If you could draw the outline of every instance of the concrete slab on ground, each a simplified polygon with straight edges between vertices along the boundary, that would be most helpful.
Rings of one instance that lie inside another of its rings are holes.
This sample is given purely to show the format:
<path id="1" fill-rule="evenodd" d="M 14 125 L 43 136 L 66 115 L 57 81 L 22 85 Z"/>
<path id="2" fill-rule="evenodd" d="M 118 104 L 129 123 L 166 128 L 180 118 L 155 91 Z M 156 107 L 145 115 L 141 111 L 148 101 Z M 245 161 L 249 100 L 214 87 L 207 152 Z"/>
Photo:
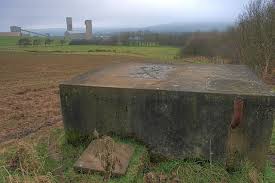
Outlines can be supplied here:
<path id="1" fill-rule="evenodd" d="M 75 170 L 83 172 L 88 173 L 96 172 L 104 174 L 107 168 L 109 162 L 113 166 L 112 175 L 116 176 L 120 176 L 125 175 L 128 166 L 134 151 L 134 149 L 132 146 L 125 144 L 117 143 L 113 141 L 110 137 L 105 138 L 104 136 L 102 139 L 99 139 L 93 140 L 82 154 L 75 164 L 74 167 Z"/>

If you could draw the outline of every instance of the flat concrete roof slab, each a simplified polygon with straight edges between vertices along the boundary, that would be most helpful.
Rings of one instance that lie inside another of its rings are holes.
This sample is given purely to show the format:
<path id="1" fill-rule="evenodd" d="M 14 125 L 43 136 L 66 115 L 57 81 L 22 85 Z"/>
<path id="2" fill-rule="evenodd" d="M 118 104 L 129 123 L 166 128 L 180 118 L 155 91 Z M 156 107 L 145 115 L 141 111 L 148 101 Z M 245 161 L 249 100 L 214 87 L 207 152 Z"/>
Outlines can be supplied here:
<path id="1" fill-rule="evenodd" d="M 191 92 L 214 93 L 234 94 L 241 95 L 252 95 L 275 96 L 271 89 L 260 80 L 258 78 L 247 66 L 241 65 L 230 65 L 226 64 L 222 65 L 210 64 L 161 64 L 139 63 L 124 63 L 110 66 L 98 71 L 89 72 L 62 83 L 66 85 L 72 85 L 89 86 L 119 88 L 161 90 L 182 91 Z"/>

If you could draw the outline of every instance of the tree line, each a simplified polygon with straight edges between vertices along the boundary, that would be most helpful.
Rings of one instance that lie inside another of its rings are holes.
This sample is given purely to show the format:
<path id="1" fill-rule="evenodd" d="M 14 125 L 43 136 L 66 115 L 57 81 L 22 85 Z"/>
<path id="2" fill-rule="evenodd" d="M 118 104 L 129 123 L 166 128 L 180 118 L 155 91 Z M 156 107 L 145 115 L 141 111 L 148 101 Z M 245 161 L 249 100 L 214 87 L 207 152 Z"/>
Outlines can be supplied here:
<path id="1" fill-rule="evenodd" d="M 244 64 L 249 66 L 260 75 L 264 77 L 272 72 L 271 71 L 275 66 L 274 56 L 275 52 L 275 45 L 272 43 L 275 39 L 274 33 L 272 34 L 272 29 L 275 30 L 275 18 L 274 5 L 272 0 L 253 0 L 245 8 L 245 9 L 239 16 L 235 25 L 224 32 L 211 32 L 205 33 L 201 32 L 193 33 L 188 39 L 188 40 L 181 49 L 181 56 L 192 55 L 227 58 L 231 60 L 233 63 Z"/>
<path id="2" fill-rule="evenodd" d="M 123 32 L 117 33 L 110 35 L 96 36 L 91 40 L 74 40 L 70 41 L 69 45 L 87 45 L 91 44 L 106 45 L 115 45 L 136 46 L 164 46 L 162 45 L 169 46 L 182 46 L 190 36 L 193 33 L 159 33 L 147 31 L 139 31 L 135 32 Z"/>
<path id="3" fill-rule="evenodd" d="M 49 38 L 33 37 L 22 37 L 18 40 L 17 44 L 20 46 L 37 46 L 46 45 L 44 46 L 50 45 L 54 43 L 60 45 L 64 46 L 67 42 L 67 40 L 65 39 L 53 39 Z"/>

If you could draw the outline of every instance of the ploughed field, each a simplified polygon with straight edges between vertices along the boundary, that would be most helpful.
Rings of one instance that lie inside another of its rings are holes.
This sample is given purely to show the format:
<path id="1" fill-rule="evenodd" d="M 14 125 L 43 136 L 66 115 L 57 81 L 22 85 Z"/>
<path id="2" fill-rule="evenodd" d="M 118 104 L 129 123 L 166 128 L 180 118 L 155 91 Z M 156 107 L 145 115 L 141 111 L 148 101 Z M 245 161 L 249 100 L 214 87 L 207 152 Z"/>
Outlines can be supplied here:
<path id="1" fill-rule="evenodd" d="M 0 144 L 3 144 L 3 148 L 0 148 L 0 182 L 7 180 L 28 180 L 32 178 L 38 182 L 43 179 L 55 179 L 51 182 L 102 182 L 102 177 L 98 175 L 87 175 L 79 174 L 73 171 L 73 164 L 85 149 L 85 145 L 80 144 L 76 147 L 66 143 L 62 126 L 62 119 L 60 110 L 59 91 L 58 85 L 60 81 L 68 80 L 74 76 L 85 72 L 89 70 L 102 68 L 110 64 L 115 64 L 123 62 L 150 62 L 154 60 L 145 59 L 141 57 L 88 55 L 82 54 L 77 55 L 71 54 L 61 55 L 41 53 L 37 54 L 8 52 L 4 53 L 0 53 Z M 131 144 L 136 148 L 135 153 L 128 169 L 127 174 L 120 179 L 112 179 L 111 182 L 147 182 L 151 182 L 151 178 L 178 178 L 186 182 L 257 182 L 274 180 L 274 175 L 271 164 L 261 173 L 257 172 L 254 168 L 248 164 L 243 165 L 235 174 L 231 174 L 226 171 L 223 165 L 189 161 L 172 161 L 153 163 L 149 162 L 147 149 L 142 145 L 130 140 L 124 139 L 124 141 Z M 10 161 L 18 158 L 18 154 L 23 148 L 24 156 L 20 156 L 26 163 L 26 167 L 34 168 L 26 171 L 31 174 L 21 173 L 12 169 L 14 161 Z M 1 143 L 14 139 L 23 137 L 33 133 L 34 140 L 38 143 L 34 143 L 27 138 L 9 143 Z M 270 153 L 273 160 L 275 151 L 275 136 L 273 131 Z M 192 58 L 192 62 L 200 62 L 200 59 Z M 144 168 L 145 163 L 151 165 Z M 14 152 L 14 147 L 19 148 Z M 62 128 L 55 129 L 57 126 Z M 4 145 L 7 144 L 8 148 Z"/>
<path id="2" fill-rule="evenodd" d="M 121 62 L 144 61 L 144 58 L 140 58 L 121 56 L 69 55 L 39 54 L 11 53 L 0 53 L 0 121 L 0 143 L 8 140 L 22 137 L 46 127 L 51 126 L 57 123 L 63 124 L 60 110 L 59 93 L 58 82 L 69 79 L 74 76 L 92 69 L 100 68 L 107 65 Z"/>

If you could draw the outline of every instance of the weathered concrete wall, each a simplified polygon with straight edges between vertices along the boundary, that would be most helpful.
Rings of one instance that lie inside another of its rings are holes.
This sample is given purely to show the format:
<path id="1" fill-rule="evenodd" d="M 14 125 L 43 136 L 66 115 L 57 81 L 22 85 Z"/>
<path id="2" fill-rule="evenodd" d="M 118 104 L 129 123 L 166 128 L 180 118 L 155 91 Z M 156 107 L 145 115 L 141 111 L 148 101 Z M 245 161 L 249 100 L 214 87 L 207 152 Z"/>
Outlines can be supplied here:
<path id="1" fill-rule="evenodd" d="M 100 134 L 113 133 L 124 136 L 132 136 L 142 141 L 150 147 L 152 152 L 173 158 L 210 158 L 210 143 L 213 155 L 211 159 L 225 161 L 228 154 L 228 148 L 232 148 L 249 158 L 260 167 L 263 166 L 271 135 L 274 117 L 272 111 L 274 109 L 275 101 L 274 97 L 270 96 L 252 96 L 228 94 L 160 90 L 104 87 L 71 85 L 66 83 L 60 85 L 60 95 L 65 128 L 68 131 L 75 131 L 80 133 L 89 135 L 96 129 Z M 236 97 L 242 97 L 245 103 L 244 110 L 244 119 L 237 129 L 230 129 L 230 124 L 233 112 L 233 104 Z"/>

